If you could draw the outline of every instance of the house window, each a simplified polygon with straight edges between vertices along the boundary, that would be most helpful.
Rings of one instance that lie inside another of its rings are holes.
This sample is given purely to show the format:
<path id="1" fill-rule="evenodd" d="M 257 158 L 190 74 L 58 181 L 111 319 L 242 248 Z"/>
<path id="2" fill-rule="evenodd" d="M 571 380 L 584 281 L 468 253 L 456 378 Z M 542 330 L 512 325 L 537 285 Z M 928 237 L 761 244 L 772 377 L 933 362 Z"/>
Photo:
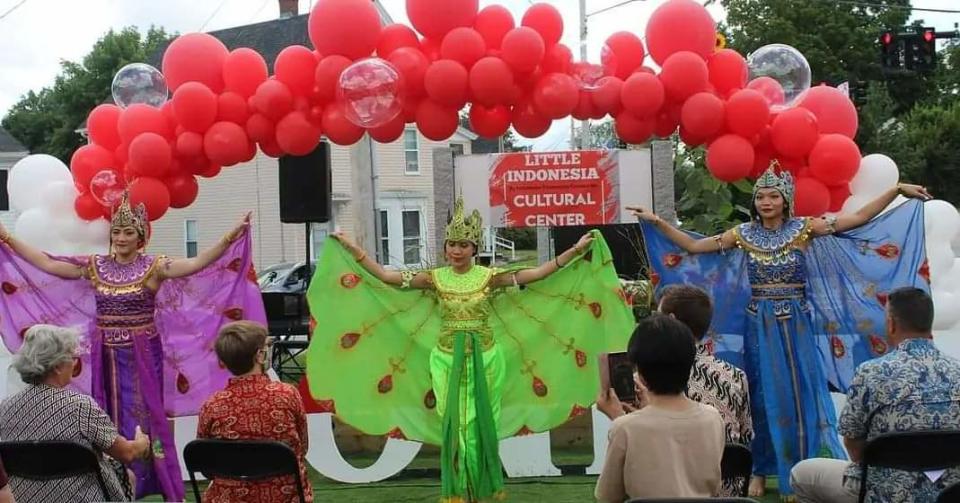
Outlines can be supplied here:
<path id="1" fill-rule="evenodd" d="M 405 174 L 420 174 L 419 161 L 419 155 L 418 134 L 416 129 L 407 129 L 404 133 L 405 167 Z"/>
<path id="2" fill-rule="evenodd" d="M 328 223 L 313 223 L 311 226 L 311 234 L 312 238 L 311 243 L 311 255 L 313 260 L 315 261 L 320 259 L 321 253 L 326 240 L 330 233 L 329 229 L 330 227 Z"/>
<path id="3" fill-rule="evenodd" d="M 464 155 L 464 144 L 460 143 L 453 143 L 449 145 L 453 152 L 454 157 L 455 156 L 460 156 Z"/>
<path id="4" fill-rule="evenodd" d="M 196 257 L 198 253 L 198 226 L 196 220 L 185 220 L 185 253 L 187 258 Z"/>
<path id="5" fill-rule="evenodd" d="M 381 258 L 380 263 L 383 265 L 390 265 L 389 227 L 389 223 L 388 212 L 385 210 L 379 210 L 380 242 L 379 253 Z"/>
<path id="6" fill-rule="evenodd" d="M 403 247 L 404 265 L 418 264 L 421 262 L 421 237 L 420 214 L 419 210 L 405 210 L 402 214 Z"/>

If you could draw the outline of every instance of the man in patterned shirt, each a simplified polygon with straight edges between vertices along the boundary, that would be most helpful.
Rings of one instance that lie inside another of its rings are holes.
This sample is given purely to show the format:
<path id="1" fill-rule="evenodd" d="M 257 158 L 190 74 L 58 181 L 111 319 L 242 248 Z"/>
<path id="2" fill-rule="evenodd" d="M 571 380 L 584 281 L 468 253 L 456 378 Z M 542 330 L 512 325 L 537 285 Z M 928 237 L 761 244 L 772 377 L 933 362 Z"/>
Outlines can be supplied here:
<path id="1" fill-rule="evenodd" d="M 712 319 L 712 303 L 708 294 L 698 287 L 680 284 L 667 287 L 662 294 L 658 310 L 675 318 L 689 327 L 697 341 L 697 357 L 691 373 L 686 394 L 690 399 L 713 406 L 719 411 L 724 422 L 726 442 L 749 445 L 753 437 L 748 384 L 744 373 L 741 369 L 715 358 L 712 354 L 710 344 L 704 341 Z M 739 485 L 747 481 L 725 481 L 721 492 L 721 496 L 735 496 L 741 494 Z"/>
<path id="2" fill-rule="evenodd" d="M 932 300 L 925 291 L 914 288 L 903 288 L 889 294 L 887 302 L 887 337 L 890 345 L 897 349 L 884 356 L 862 364 L 857 370 L 848 392 L 847 403 L 839 419 L 839 431 L 853 463 L 828 459 L 810 459 L 798 463 L 791 472 L 791 484 L 800 502 L 856 502 L 858 497 L 862 476 L 859 464 L 866 441 L 885 433 L 953 428 L 960 423 L 960 362 L 941 354 L 933 344 L 931 330 L 934 314 Z M 911 502 L 934 502 L 942 489 L 960 480 L 960 469 L 952 468 L 941 474 L 910 472 L 881 468 L 870 468 L 866 501 L 888 503 Z"/>

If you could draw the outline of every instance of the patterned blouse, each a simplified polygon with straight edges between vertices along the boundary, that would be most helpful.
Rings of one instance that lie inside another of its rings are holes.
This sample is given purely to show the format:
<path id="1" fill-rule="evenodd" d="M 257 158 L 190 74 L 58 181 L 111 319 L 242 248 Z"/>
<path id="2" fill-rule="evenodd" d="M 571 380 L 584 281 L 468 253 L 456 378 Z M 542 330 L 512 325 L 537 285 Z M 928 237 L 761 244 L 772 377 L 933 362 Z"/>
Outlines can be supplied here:
<path id="1" fill-rule="evenodd" d="M 57 440 L 78 442 L 101 453 L 100 469 L 109 493 L 107 501 L 131 501 L 117 475 L 118 462 L 102 454 L 111 447 L 118 436 L 118 431 L 104 411 L 94 403 L 90 397 L 66 388 L 59 388 L 41 384 L 33 385 L 3 401 L 0 405 L 0 438 L 7 441 Z M 105 499 L 95 475 L 89 474 L 81 476 L 43 481 L 10 477 L 11 489 L 18 502 L 41 503 L 60 501 L 101 501 Z"/>
<path id="2" fill-rule="evenodd" d="M 306 471 L 305 456 L 308 446 L 306 415 L 301 396 L 295 387 L 284 383 L 271 381 L 266 374 L 230 378 L 225 389 L 216 393 L 203 404 L 200 413 L 197 437 L 236 440 L 276 440 L 288 444 L 297 455 L 307 503 L 313 501 L 312 487 Z M 213 481 L 203 496 L 203 503 L 282 503 L 299 501 L 295 480 L 291 475 L 263 481 L 253 482 L 220 479 Z"/>
<path id="3" fill-rule="evenodd" d="M 960 423 L 960 362 L 941 354 L 930 339 L 910 339 L 901 343 L 895 351 L 863 364 L 857 369 L 848 392 L 847 402 L 840 416 L 838 431 L 844 437 L 855 439 L 872 439 L 884 433 L 936 429 L 953 429 Z M 906 502 L 934 502 L 942 489 L 960 481 L 960 468 L 949 469 L 933 482 L 926 474 L 871 467 L 866 501 L 891 503 Z M 851 463 L 845 473 L 845 485 L 857 491 L 862 474 L 858 464 Z"/>

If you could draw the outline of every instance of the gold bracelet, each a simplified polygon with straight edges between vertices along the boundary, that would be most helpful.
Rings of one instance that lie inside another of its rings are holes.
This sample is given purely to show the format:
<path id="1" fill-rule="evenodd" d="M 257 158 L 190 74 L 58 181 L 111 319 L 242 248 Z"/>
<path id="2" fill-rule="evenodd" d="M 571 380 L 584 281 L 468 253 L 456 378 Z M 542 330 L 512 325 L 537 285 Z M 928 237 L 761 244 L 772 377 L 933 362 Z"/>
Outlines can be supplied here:
<path id="1" fill-rule="evenodd" d="M 360 263 L 361 262 L 367 257 L 367 253 L 364 251 L 360 256 L 355 258 L 356 262 Z"/>

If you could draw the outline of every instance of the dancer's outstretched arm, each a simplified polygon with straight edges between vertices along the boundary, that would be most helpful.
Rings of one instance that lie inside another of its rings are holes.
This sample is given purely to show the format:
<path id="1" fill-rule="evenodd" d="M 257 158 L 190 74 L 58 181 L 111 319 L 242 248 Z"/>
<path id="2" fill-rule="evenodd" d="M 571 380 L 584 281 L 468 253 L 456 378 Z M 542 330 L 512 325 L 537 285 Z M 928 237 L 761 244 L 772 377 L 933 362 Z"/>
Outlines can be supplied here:
<path id="1" fill-rule="evenodd" d="M 918 185 L 900 184 L 885 192 L 852 214 L 839 216 L 835 219 L 822 218 L 813 220 L 812 227 L 813 233 L 818 236 L 841 232 L 855 228 L 865 224 L 877 216 L 901 194 L 906 197 L 927 200 L 932 199 L 926 188 Z"/>
<path id="2" fill-rule="evenodd" d="M 500 273 L 492 279 L 492 286 L 497 287 L 515 286 L 523 285 L 543 279 L 556 272 L 588 248 L 593 240 L 592 234 L 587 233 L 572 247 L 561 254 L 555 257 L 555 259 L 542 264 L 536 268 L 526 269 L 514 272 Z"/>
<path id="3" fill-rule="evenodd" d="M 44 252 L 25 243 L 10 234 L 8 230 L 0 223 L 0 245 L 6 244 L 16 253 L 36 267 L 49 274 L 65 279 L 79 279 L 84 277 L 86 273 L 86 269 L 80 265 L 75 264 L 55 259 L 49 256 Z"/>
<path id="4" fill-rule="evenodd" d="M 690 254 L 721 252 L 736 246 L 736 240 L 732 230 L 728 230 L 719 235 L 698 239 L 693 238 L 684 232 L 670 225 L 651 211 L 643 207 L 629 205 L 626 209 L 632 212 L 638 219 L 650 222 L 663 232 L 672 242 Z"/>
<path id="5" fill-rule="evenodd" d="M 424 272 L 413 273 L 408 271 L 403 272 L 399 271 L 387 270 L 372 258 L 345 234 L 341 232 L 337 232 L 330 235 L 340 242 L 362 267 L 385 283 L 395 286 L 409 287 L 421 289 L 429 289 L 433 287 L 432 279 L 428 273 Z"/>
<path id="6" fill-rule="evenodd" d="M 200 252 L 196 257 L 169 259 L 159 268 L 162 279 L 178 278 L 188 276 L 198 272 L 221 257 L 226 250 L 248 229 L 251 213 L 247 213 L 241 221 L 214 246 Z"/>

